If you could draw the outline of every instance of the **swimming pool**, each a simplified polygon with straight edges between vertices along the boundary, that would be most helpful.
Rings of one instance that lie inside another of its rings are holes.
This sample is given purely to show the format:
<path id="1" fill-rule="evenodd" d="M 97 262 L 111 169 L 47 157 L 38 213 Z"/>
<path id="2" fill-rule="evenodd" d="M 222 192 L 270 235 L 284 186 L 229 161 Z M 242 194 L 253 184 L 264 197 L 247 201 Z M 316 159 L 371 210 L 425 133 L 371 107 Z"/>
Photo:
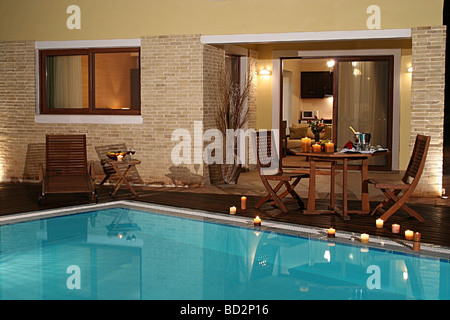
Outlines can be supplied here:
<path id="1" fill-rule="evenodd" d="M 0 218 L 0 299 L 96 299 L 222 300 L 363 299 L 450 299 L 450 264 L 447 258 L 420 255 L 396 250 L 398 244 L 382 239 L 363 247 L 352 239 L 329 241 L 320 229 L 263 222 L 263 228 L 253 228 L 250 220 L 242 217 L 221 215 L 211 213 L 128 202 L 120 202 L 116 204 L 86 206 L 64 210 L 53 210 Z"/>

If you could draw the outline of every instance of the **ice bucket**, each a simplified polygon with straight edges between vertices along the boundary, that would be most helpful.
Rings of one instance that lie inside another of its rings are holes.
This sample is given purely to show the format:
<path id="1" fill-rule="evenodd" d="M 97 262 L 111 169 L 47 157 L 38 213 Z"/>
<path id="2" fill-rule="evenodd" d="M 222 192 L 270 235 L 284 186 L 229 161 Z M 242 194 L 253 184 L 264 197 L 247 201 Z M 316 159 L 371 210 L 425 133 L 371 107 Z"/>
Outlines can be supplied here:
<path id="1" fill-rule="evenodd" d="M 357 133 L 355 139 L 356 137 L 356 149 L 359 151 L 368 151 L 370 148 L 371 133 Z"/>
<path id="2" fill-rule="evenodd" d="M 369 133 L 357 133 L 356 135 L 356 139 L 359 144 L 364 145 L 370 144 L 371 134 Z"/>

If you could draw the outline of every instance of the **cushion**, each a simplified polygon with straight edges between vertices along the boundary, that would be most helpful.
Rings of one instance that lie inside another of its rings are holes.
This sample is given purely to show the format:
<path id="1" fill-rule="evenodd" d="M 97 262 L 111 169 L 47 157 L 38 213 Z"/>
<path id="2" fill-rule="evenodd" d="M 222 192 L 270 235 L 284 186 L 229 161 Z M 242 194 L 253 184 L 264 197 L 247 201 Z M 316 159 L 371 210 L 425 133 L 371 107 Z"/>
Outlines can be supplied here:
<path id="1" fill-rule="evenodd" d="M 309 127 L 291 127 L 289 128 L 290 132 L 290 138 L 293 139 L 300 139 L 308 136 L 308 131 Z"/>
<path id="2" fill-rule="evenodd" d="M 300 148 L 302 143 L 301 140 L 302 139 L 292 139 L 288 138 L 287 141 L 287 146 L 286 144 L 287 149 L 291 149 Z"/>
<path id="3" fill-rule="evenodd" d="M 326 139 L 331 139 L 332 135 L 332 126 L 330 125 L 331 126 L 327 126 L 324 133 L 321 133 L 321 139 L 328 140 Z"/>
<path id="4" fill-rule="evenodd" d="M 306 137 L 313 139 L 315 138 L 309 126 L 309 124 L 300 124 L 294 123 L 293 122 L 292 127 L 289 128 L 290 134 L 290 139 L 300 139 Z M 320 139 L 324 140 L 326 139 L 330 139 L 332 136 L 332 125 L 327 125 L 325 132 L 321 133 L 320 134 Z"/>

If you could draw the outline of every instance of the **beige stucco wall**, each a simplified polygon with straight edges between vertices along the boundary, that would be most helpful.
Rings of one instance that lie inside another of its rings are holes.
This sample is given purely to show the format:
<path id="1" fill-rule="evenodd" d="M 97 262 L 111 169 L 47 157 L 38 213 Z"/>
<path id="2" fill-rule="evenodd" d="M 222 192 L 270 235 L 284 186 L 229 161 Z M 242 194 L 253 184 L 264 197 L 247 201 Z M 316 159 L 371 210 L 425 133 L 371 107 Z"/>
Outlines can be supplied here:
<path id="1" fill-rule="evenodd" d="M 279 0 L 171 0 L 159 1 L 137 0 L 79 0 L 75 1 L 47 0 L 0 1 L 0 40 L 55 40 L 137 38 L 144 35 L 189 34 L 237 34 L 348 30 L 365 30 L 368 17 L 367 8 L 372 5 L 377 5 L 381 11 L 381 29 L 405 28 L 442 24 L 443 0 L 379 0 L 375 1 L 363 0 L 327 0 L 305 1 Z M 66 20 L 72 15 L 65 12 L 70 5 L 78 5 L 81 12 L 81 30 L 69 30 L 66 26 Z"/>

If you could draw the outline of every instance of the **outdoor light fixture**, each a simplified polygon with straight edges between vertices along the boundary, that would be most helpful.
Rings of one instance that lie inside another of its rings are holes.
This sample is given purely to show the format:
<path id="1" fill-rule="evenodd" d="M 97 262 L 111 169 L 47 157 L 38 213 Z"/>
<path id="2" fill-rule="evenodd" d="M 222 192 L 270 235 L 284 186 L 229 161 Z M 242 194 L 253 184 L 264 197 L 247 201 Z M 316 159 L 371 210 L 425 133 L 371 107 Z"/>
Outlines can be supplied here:
<path id="1" fill-rule="evenodd" d="M 445 188 L 442 188 L 442 192 L 441 192 L 442 194 L 441 198 L 444 199 L 448 199 L 448 195 L 447 197 Z"/>
<path id="2" fill-rule="evenodd" d="M 413 67 L 411 66 L 409 66 L 407 70 L 410 74 L 411 73 L 413 72 Z"/>
<path id="3" fill-rule="evenodd" d="M 329 69 L 330 72 L 333 72 L 334 67 L 335 63 L 335 61 L 333 60 L 329 60 L 328 62 L 327 60 L 327 65 Z"/>
<path id="4" fill-rule="evenodd" d="M 262 75 L 267 76 L 272 74 L 272 72 L 265 67 L 259 71 L 259 75 Z"/>

